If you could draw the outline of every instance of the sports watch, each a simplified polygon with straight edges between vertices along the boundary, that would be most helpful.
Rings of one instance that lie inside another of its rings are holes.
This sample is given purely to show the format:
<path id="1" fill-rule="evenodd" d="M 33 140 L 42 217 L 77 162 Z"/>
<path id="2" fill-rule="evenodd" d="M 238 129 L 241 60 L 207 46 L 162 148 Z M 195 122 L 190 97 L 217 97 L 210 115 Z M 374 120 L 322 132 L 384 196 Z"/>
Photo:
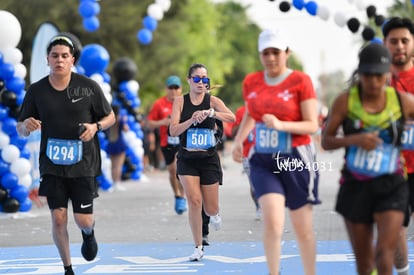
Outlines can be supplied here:
<path id="1" fill-rule="evenodd" d="M 98 132 L 102 130 L 102 126 L 100 122 L 96 122 Z"/>

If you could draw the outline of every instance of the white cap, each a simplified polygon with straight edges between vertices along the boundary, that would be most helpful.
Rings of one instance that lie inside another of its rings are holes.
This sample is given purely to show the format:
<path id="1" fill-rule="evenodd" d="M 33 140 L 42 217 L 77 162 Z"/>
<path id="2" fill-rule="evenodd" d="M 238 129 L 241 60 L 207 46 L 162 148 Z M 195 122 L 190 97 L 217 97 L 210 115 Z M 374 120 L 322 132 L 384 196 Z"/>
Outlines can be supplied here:
<path id="1" fill-rule="evenodd" d="M 288 43 L 286 37 L 281 30 L 277 29 L 269 29 L 262 31 L 259 36 L 258 45 L 258 51 L 261 52 L 267 48 L 276 48 L 285 51 L 288 47 Z"/>

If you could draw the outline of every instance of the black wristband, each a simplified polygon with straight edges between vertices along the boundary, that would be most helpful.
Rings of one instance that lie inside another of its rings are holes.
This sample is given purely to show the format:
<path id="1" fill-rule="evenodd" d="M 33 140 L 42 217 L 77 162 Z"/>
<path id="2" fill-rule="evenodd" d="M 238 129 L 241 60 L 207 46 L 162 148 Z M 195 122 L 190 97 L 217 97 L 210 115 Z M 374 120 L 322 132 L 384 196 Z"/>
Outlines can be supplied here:
<path id="1" fill-rule="evenodd" d="M 102 126 L 100 122 L 96 122 L 98 132 L 102 130 Z"/>

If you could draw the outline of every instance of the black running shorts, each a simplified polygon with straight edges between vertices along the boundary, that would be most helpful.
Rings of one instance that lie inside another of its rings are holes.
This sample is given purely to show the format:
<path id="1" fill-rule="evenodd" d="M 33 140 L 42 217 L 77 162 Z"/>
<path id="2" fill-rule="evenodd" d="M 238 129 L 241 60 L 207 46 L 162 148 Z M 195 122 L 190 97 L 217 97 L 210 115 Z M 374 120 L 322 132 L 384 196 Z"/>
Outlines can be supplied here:
<path id="1" fill-rule="evenodd" d="M 93 202 L 94 198 L 98 197 L 96 177 L 90 177 L 68 178 L 51 175 L 43 175 L 40 180 L 39 195 L 48 197 L 47 198 L 48 205 L 50 209 L 67 208 L 69 199 L 72 200 L 73 213 L 92 214 L 93 212 Z"/>

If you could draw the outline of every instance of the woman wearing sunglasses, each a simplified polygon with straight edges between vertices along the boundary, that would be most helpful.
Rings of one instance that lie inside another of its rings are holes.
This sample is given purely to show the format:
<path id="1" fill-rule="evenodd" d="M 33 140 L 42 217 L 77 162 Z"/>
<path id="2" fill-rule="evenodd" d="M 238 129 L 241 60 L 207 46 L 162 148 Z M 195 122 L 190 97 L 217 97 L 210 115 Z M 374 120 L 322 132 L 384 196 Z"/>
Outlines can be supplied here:
<path id="1" fill-rule="evenodd" d="M 215 135 L 216 127 L 216 119 L 226 122 L 233 122 L 235 117 L 231 110 L 217 97 L 209 94 L 210 84 L 207 68 L 202 64 L 193 64 L 188 71 L 187 80 L 190 87 L 190 92 L 182 96 L 175 98 L 173 106 L 170 124 L 170 134 L 173 136 L 180 136 L 180 145 L 177 156 L 177 174 L 184 188 L 188 202 L 189 214 L 188 212 L 189 221 L 195 245 L 194 253 L 189 257 L 190 261 L 197 261 L 201 260 L 204 254 L 202 242 L 202 216 L 200 215 L 203 206 L 205 212 L 210 218 L 210 224 L 215 230 L 219 230 L 221 225 L 221 218 L 219 214 L 219 200 L 218 191 L 219 183 L 222 172 L 218 153 L 216 148 L 217 142 Z"/>
<path id="2" fill-rule="evenodd" d="M 246 109 L 233 145 L 233 159 L 238 162 L 243 162 L 243 142 L 254 128 L 255 134 L 255 144 L 249 152 L 250 178 L 255 190 L 255 195 L 259 202 L 264 224 L 264 236 L 263 240 L 269 273 L 273 275 L 278 274 L 280 267 L 281 246 L 285 219 L 285 206 L 290 209 L 290 216 L 299 246 L 305 275 L 316 275 L 316 252 L 312 216 L 313 205 L 320 203 L 318 199 L 318 173 L 315 160 L 315 150 L 310 135 L 316 132 L 318 128 L 317 113 L 317 101 L 310 77 L 302 72 L 295 71 L 287 67 L 287 61 L 290 55 L 289 45 L 284 36 L 279 30 L 265 30 L 259 35 L 258 48 L 261 62 L 264 70 L 252 73 L 246 76 L 243 82 L 243 95 L 246 105 Z"/>

